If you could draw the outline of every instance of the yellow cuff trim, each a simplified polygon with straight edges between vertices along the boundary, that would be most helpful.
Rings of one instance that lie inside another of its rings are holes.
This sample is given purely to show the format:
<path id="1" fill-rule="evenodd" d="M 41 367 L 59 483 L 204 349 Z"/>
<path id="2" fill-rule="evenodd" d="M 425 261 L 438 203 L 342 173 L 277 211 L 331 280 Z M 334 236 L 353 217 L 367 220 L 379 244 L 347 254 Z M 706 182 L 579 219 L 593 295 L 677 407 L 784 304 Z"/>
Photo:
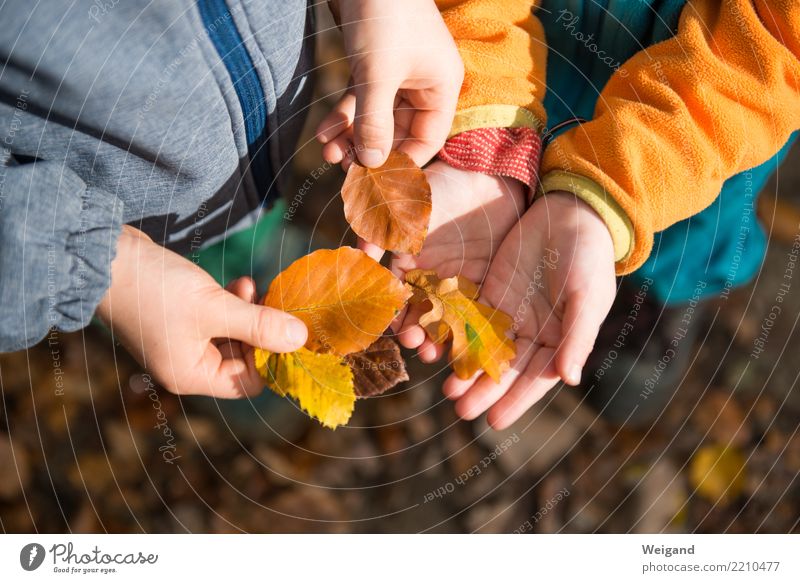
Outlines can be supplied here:
<path id="1" fill-rule="evenodd" d="M 564 191 L 571 192 L 588 204 L 596 211 L 607 225 L 613 241 L 616 262 L 622 261 L 628 258 L 633 247 L 634 237 L 633 225 L 625 212 L 619 205 L 605 190 L 602 186 L 583 176 L 563 171 L 555 171 L 549 173 L 541 179 L 541 190 L 544 194 L 554 191 Z"/>
<path id="2" fill-rule="evenodd" d="M 529 110 L 519 106 L 511 105 L 494 104 L 470 107 L 456 112 L 452 126 L 448 137 L 452 137 L 460 133 L 478 128 L 531 127 L 540 132 L 543 127 L 542 122 Z"/>

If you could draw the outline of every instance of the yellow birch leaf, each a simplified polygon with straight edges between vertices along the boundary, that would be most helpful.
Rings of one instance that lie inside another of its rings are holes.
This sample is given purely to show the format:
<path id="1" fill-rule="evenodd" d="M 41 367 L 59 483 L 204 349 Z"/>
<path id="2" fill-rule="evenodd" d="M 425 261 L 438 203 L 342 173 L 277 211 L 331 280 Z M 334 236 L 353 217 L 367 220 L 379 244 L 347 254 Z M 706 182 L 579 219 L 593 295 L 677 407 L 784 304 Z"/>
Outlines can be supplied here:
<path id="1" fill-rule="evenodd" d="M 255 363 L 258 371 L 273 391 L 282 396 L 291 396 L 311 416 L 319 420 L 323 425 L 332 429 L 347 423 L 353 413 L 356 396 L 352 371 L 349 365 L 343 358 L 333 354 L 314 353 L 304 347 L 294 352 L 277 354 L 260 349 L 255 349 Z"/>
<path id="2" fill-rule="evenodd" d="M 342 247 L 334 250 L 318 250 L 294 262 L 273 281 L 264 299 L 264 305 L 288 312 L 302 320 L 308 328 L 309 334 L 305 347 L 315 352 L 332 352 L 343 355 L 364 350 L 381 336 L 411 294 L 392 273 L 360 250 L 349 247 Z"/>
<path id="3" fill-rule="evenodd" d="M 406 276 L 406 282 L 411 286 L 413 294 L 410 303 L 431 302 L 432 308 L 420 317 L 419 322 L 433 342 L 440 343 L 452 338 L 450 358 L 454 371 L 459 378 L 466 379 L 482 369 L 497 383 L 516 353 L 514 342 L 507 335 L 514 321 L 506 314 L 477 301 L 479 290 L 475 284 L 460 276 L 440 280 L 434 271 L 412 270 Z"/>

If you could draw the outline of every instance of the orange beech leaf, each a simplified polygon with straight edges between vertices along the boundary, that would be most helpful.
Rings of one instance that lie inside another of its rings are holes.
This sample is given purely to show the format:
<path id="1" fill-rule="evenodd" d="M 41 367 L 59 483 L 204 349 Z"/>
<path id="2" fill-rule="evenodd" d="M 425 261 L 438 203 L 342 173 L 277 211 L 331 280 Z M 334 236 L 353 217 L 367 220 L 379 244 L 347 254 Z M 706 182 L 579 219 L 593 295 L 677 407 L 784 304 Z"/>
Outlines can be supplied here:
<path id="1" fill-rule="evenodd" d="M 264 305 L 288 312 L 303 321 L 308 328 L 309 336 L 305 347 L 315 352 L 331 352 L 342 355 L 363 350 L 380 337 L 403 306 L 410 294 L 401 281 L 388 270 L 361 251 L 350 247 L 343 247 L 333 250 L 318 250 L 294 262 L 273 281 L 264 299 Z"/>
<path id="2" fill-rule="evenodd" d="M 345 217 L 355 233 L 365 240 L 385 249 L 397 252 L 419 254 L 426 236 L 431 213 L 431 189 L 423 172 L 404 152 L 392 151 L 384 165 L 378 168 L 368 168 L 355 163 L 350 166 L 342 189 Z"/>

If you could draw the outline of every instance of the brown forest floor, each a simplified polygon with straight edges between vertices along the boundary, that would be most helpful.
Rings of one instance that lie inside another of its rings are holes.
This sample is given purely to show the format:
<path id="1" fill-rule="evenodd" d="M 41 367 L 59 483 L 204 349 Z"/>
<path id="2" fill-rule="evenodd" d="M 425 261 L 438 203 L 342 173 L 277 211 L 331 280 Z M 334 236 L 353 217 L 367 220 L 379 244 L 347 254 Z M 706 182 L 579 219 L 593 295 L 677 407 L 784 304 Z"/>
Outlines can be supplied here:
<path id="1" fill-rule="evenodd" d="M 800 314 L 800 290 L 791 288 L 760 359 L 749 357 L 783 276 L 789 244 L 800 228 L 796 206 L 800 203 L 800 149 L 796 149 L 766 192 L 778 198 L 769 253 L 758 282 L 735 292 L 727 302 L 714 304 L 695 351 L 693 366 L 659 422 L 647 431 L 624 430 L 599 418 L 575 389 L 558 388 L 512 429 L 498 435 L 479 423 L 459 422 L 439 390 L 443 372 L 406 354 L 414 381 L 384 396 L 359 403 L 350 425 L 332 432 L 310 421 L 282 400 L 266 397 L 256 403 L 223 404 L 143 390 L 140 368 L 99 328 L 56 337 L 65 388 L 59 392 L 47 342 L 28 351 L 0 356 L 0 530 L 7 532 L 419 532 L 630 532 L 797 532 L 800 518 L 800 405 L 797 318 Z M 294 235 L 328 247 L 348 241 L 337 193 L 342 174 L 333 168 L 314 183 L 299 210 Z M 325 36 L 319 49 L 327 56 L 317 91 L 326 96 L 340 86 L 346 72 Z M 297 156 L 294 181 L 299 186 L 321 163 L 317 146 L 305 141 Z M 174 464 L 164 461 L 165 436 L 156 426 L 160 408 L 174 437 Z M 509 437 L 511 445 L 487 465 L 480 462 Z M 699 491 L 691 474 L 700 469 L 711 473 Z M 703 460 L 725 447 L 727 454 L 716 466 Z M 729 459 L 743 459 L 743 469 Z"/>

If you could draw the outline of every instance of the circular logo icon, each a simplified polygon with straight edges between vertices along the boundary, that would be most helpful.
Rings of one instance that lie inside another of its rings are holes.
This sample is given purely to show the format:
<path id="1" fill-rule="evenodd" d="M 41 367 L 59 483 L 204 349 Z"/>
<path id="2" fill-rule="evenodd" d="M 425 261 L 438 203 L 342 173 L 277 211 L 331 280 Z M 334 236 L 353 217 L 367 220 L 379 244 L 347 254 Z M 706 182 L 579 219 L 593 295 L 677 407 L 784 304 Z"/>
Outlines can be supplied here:
<path id="1" fill-rule="evenodd" d="M 45 558 L 45 550 L 43 546 L 37 543 L 29 543 L 23 547 L 20 553 L 20 563 L 23 569 L 27 571 L 33 571 L 40 567 Z"/>

